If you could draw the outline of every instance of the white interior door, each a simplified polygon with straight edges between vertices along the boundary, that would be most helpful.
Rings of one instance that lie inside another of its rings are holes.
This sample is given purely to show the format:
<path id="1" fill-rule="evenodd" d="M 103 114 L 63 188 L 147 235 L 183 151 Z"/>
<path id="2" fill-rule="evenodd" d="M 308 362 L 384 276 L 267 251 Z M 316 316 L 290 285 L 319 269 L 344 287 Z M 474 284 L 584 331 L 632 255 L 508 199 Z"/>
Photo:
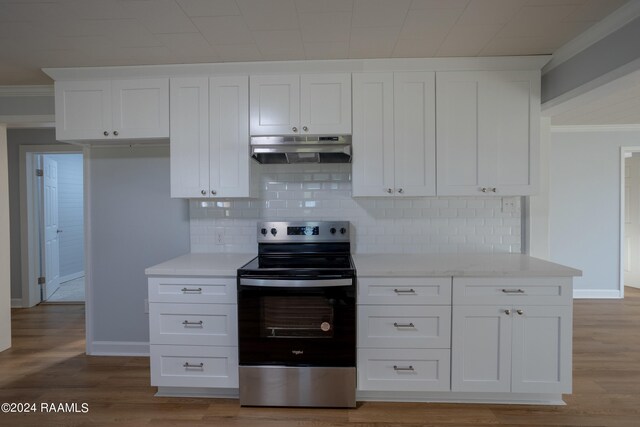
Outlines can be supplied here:
<path id="1" fill-rule="evenodd" d="M 58 207 L 58 171 L 57 162 L 48 156 L 44 156 L 43 165 L 44 165 L 43 190 L 44 232 L 44 258 L 43 262 L 46 281 L 42 295 L 44 300 L 49 299 L 54 292 L 60 287 L 59 244 L 59 234 Z"/>
<path id="2" fill-rule="evenodd" d="M 640 287 L 640 157 L 635 156 L 625 159 L 625 206 L 624 219 L 625 223 L 624 248 L 624 286 Z"/>

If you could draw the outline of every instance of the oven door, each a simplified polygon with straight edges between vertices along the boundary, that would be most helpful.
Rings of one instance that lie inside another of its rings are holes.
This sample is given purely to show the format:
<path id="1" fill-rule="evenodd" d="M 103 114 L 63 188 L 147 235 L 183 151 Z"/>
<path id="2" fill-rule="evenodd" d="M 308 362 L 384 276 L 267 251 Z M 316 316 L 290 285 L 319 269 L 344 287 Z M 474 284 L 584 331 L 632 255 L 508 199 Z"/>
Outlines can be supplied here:
<path id="1" fill-rule="evenodd" d="M 238 288 L 239 365 L 315 366 L 348 367 L 355 366 L 356 356 L 356 317 L 355 282 L 354 278 L 310 279 L 301 279 L 297 278 L 277 279 L 265 277 L 238 277 Z"/>

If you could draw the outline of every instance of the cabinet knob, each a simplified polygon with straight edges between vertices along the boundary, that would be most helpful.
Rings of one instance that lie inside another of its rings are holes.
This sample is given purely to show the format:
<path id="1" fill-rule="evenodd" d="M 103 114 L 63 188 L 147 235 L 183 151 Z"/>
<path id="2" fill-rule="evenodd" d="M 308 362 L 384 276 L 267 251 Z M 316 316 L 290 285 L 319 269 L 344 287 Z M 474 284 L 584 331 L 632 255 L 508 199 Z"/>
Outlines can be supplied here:
<path id="1" fill-rule="evenodd" d="M 118 131 L 115 131 L 113 132 L 114 136 L 118 136 L 119 135 Z"/>
<path id="2" fill-rule="evenodd" d="M 402 194 L 403 192 L 404 194 L 404 190 L 401 188 L 399 188 L 398 191 L 398 193 Z"/>
<path id="3" fill-rule="evenodd" d="M 218 194 L 217 193 L 215 190 L 211 190 L 211 194 L 214 195 Z"/>
<path id="4" fill-rule="evenodd" d="M 490 192 L 496 193 L 496 188 L 495 187 L 490 189 L 492 191 Z"/>
<path id="5" fill-rule="evenodd" d="M 486 193 L 488 190 L 488 188 L 484 187 L 483 186 L 480 190 L 481 192 Z"/>
<path id="6" fill-rule="evenodd" d="M 505 311 L 504 309 L 504 313 L 507 315 L 510 315 L 511 314 L 511 310 L 510 309 L 506 309 Z"/>
<path id="7" fill-rule="evenodd" d="M 522 309 L 519 309 L 517 310 L 516 311 L 518 315 L 523 315 L 523 313 L 524 313 Z"/>
<path id="8" fill-rule="evenodd" d="M 201 194 L 204 195 L 206 195 L 207 191 L 206 193 L 206 190 L 201 190 Z"/>
<path id="9" fill-rule="evenodd" d="M 298 131 L 297 127 L 293 126 L 295 127 L 292 127 L 292 131 L 294 132 L 298 132 Z"/>
<path id="10" fill-rule="evenodd" d="M 387 188 L 385 191 L 390 194 L 394 192 L 393 191 L 391 188 Z"/>
<path id="11" fill-rule="evenodd" d="M 109 134 L 109 132 L 108 131 L 104 131 L 103 134 L 104 136 L 108 136 Z"/>
<path id="12" fill-rule="evenodd" d="M 308 131 L 308 127 L 307 126 L 303 126 L 303 131 L 307 132 Z"/>

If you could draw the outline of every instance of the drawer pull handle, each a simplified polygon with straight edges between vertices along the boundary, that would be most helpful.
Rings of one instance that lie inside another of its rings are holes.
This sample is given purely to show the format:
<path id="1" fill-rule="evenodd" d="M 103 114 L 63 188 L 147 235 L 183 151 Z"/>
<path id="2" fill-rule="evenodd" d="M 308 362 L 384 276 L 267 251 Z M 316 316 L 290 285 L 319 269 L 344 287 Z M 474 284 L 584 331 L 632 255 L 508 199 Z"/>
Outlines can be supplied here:
<path id="1" fill-rule="evenodd" d="M 416 293 L 414 289 L 413 288 L 406 290 L 408 289 L 397 289 L 397 288 L 393 291 L 397 294 L 414 294 Z"/>
<path id="2" fill-rule="evenodd" d="M 180 290 L 184 293 L 202 293 L 202 288 L 185 288 L 187 287 L 181 289 L 183 290 Z"/>
<path id="3" fill-rule="evenodd" d="M 394 322 L 394 327 L 399 328 L 413 328 L 416 326 L 412 323 L 404 324 L 400 324 L 396 322 Z"/>
<path id="4" fill-rule="evenodd" d="M 185 362 L 182 366 L 186 369 L 191 369 L 189 368 L 196 369 L 201 369 L 204 367 L 204 363 L 194 364 L 190 364 L 189 362 Z"/>
<path id="5" fill-rule="evenodd" d="M 505 293 L 513 294 L 514 293 L 523 294 L 526 292 L 522 289 L 502 289 L 502 292 Z"/>
<path id="6" fill-rule="evenodd" d="M 186 327 L 193 326 L 197 326 L 202 327 L 203 325 L 203 321 L 191 322 L 186 320 L 181 323 Z"/>
<path id="7" fill-rule="evenodd" d="M 394 365 L 393 368 L 396 371 L 415 371 L 414 367 L 412 365 L 406 366 L 405 367 L 401 366 Z"/>

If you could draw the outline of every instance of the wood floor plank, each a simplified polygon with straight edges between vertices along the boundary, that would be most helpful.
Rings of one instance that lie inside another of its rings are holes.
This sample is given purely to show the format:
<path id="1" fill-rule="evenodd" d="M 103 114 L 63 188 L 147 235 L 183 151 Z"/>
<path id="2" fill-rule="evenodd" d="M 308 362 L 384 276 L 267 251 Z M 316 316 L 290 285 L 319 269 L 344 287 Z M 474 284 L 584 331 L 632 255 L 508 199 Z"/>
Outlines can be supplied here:
<path id="1" fill-rule="evenodd" d="M 438 426 L 456 427 L 495 426 L 547 426 L 640 427 L 640 289 L 626 288 L 624 300 L 576 300 L 574 307 L 574 394 L 565 396 L 566 406 L 491 405 L 366 402 L 354 410 L 283 408 L 241 408 L 235 399 L 209 399 L 154 397 L 156 389 L 149 386 L 149 359 L 145 357 L 89 357 L 84 354 L 84 309 L 82 305 L 40 306 L 30 309 L 13 309 L 12 314 L 13 348 L 0 353 L 0 402 L 89 403 L 89 413 L 58 413 L 0 414 L 0 426 L 83 426 L 124 426 L 307 427 L 415 427 Z"/>

